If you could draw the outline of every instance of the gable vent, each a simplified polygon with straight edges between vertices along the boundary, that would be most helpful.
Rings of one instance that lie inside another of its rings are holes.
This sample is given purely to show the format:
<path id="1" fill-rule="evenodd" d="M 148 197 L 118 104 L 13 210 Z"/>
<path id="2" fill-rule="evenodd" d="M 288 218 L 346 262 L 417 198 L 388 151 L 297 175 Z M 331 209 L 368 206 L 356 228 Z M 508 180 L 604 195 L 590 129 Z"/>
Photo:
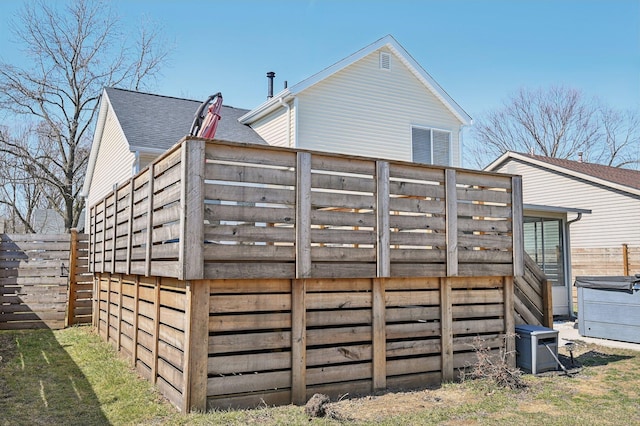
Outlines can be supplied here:
<path id="1" fill-rule="evenodd" d="M 380 52 L 380 69 L 390 70 L 390 54 L 385 52 Z"/>

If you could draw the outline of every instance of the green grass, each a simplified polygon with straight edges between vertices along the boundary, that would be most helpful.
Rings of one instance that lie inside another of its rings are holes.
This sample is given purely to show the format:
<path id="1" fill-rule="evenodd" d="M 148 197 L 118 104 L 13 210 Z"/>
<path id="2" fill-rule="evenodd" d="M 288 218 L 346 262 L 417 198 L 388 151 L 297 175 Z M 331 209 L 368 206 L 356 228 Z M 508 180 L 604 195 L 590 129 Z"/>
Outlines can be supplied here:
<path id="1" fill-rule="evenodd" d="M 0 425 L 107 425 L 155 424 L 160 425 L 241 425 L 249 424 L 304 425 L 372 424 L 393 425 L 453 424 L 508 425 L 545 425 L 640 424 L 640 352 L 586 346 L 575 356 L 584 367 L 580 373 L 572 377 L 553 375 L 541 377 L 524 376 L 529 388 L 522 390 L 501 390 L 485 380 L 443 384 L 440 388 L 403 393 L 391 393 L 343 400 L 331 406 L 341 416 L 341 420 L 307 418 L 302 407 L 260 407 L 253 410 L 221 411 L 206 413 L 181 414 L 157 393 L 149 383 L 139 378 L 126 362 L 118 358 L 114 350 L 86 327 L 76 327 L 58 331 L 0 331 Z"/>

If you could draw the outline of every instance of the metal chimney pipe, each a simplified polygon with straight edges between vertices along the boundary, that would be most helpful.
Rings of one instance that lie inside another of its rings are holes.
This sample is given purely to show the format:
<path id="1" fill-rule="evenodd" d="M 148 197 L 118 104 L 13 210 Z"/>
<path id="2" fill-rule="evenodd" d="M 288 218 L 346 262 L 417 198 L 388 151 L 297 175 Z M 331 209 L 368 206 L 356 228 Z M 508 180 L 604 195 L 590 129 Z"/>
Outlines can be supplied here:
<path id="1" fill-rule="evenodd" d="M 288 82 L 286 79 L 284 82 L 284 89 L 287 89 L 288 87 Z"/>
<path id="2" fill-rule="evenodd" d="M 578 162 L 582 163 L 583 161 L 583 152 L 578 152 Z"/>
<path id="3" fill-rule="evenodd" d="M 271 99 L 273 96 L 273 83 L 275 76 L 275 72 L 271 72 L 273 71 L 267 73 L 266 75 L 268 79 L 268 94 L 267 99 Z"/>

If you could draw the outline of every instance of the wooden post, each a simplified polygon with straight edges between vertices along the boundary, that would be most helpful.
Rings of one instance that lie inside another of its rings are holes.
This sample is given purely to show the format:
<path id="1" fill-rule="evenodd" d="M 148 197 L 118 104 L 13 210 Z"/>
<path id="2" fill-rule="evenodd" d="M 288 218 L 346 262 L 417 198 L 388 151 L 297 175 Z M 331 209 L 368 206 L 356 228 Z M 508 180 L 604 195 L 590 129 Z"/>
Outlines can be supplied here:
<path id="1" fill-rule="evenodd" d="M 115 269 L 116 259 L 116 248 L 117 232 L 118 216 L 117 218 L 118 210 L 118 184 L 115 184 L 113 192 L 114 194 L 114 202 L 113 206 L 114 210 L 113 217 L 113 234 L 112 238 L 111 261 L 111 266 L 110 273 L 116 273 L 116 267 Z"/>
<path id="2" fill-rule="evenodd" d="M 291 281 L 291 342 L 292 385 L 291 394 L 292 404 L 303 405 L 306 403 L 306 302 L 305 298 L 306 294 L 306 280 L 302 279 L 296 279 Z"/>
<path id="3" fill-rule="evenodd" d="M 622 250 L 623 270 L 623 275 L 625 276 L 629 276 L 629 259 L 628 248 L 628 244 L 622 244 Z"/>
<path id="4" fill-rule="evenodd" d="M 77 281 L 76 277 L 77 269 L 78 245 L 78 233 L 76 228 L 72 229 L 71 228 L 70 237 L 69 264 L 68 277 L 67 309 L 65 319 L 65 327 L 68 327 L 76 323 L 75 312 L 77 285 Z"/>
<path id="5" fill-rule="evenodd" d="M 101 257 L 101 265 L 100 272 L 103 273 L 105 272 L 106 244 L 106 225 L 107 203 L 107 198 L 102 199 L 103 212 L 102 229 L 101 236 L 102 234 Z"/>
<path id="6" fill-rule="evenodd" d="M 130 187 L 129 190 L 128 220 L 127 224 L 128 228 L 127 236 L 126 261 L 126 267 L 125 267 L 127 275 L 131 274 L 131 267 L 132 245 L 133 223 L 134 196 L 135 178 L 132 178 L 129 182 Z"/>
<path id="7" fill-rule="evenodd" d="M 519 175 L 512 177 L 512 215 L 513 265 L 513 275 L 519 277 L 524 275 L 524 251 L 523 218 L 523 204 L 522 183 L 522 179 Z"/>
<path id="8" fill-rule="evenodd" d="M 122 274 L 119 274 L 118 277 L 119 292 L 118 301 L 117 330 L 116 347 L 119 352 L 121 348 L 121 340 L 122 332 L 121 327 L 122 323 L 123 297 L 123 278 Z M 115 237 L 114 240 L 115 243 Z"/>
<path id="9" fill-rule="evenodd" d="M 96 330 L 100 336 L 100 329 L 99 325 L 100 317 L 100 299 L 101 295 L 100 286 L 100 276 L 94 272 L 93 279 L 93 294 L 92 303 L 93 307 L 92 314 L 92 324 L 96 329 Z"/>
<path id="10" fill-rule="evenodd" d="M 372 284 L 372 331 L 373 363 L 373 390 L 386 389 L 386 331 L 385 280 L 382 278 L 374 278 Z"/>
<path id="11" fill-rule="evenodd" d="M 153 320 L 154 322 L 153 341 L 152 354 L 151 378 L 154 385 L 157 381 L 158 369 L 158 359 L 159 337 L 160 315 L 160 304 L 161 282 L 161 277 L 155 277 L 154 297 L 154 301 L 153 306 L 155 311 Z"/>
<path id="12" fill-rule="evenodd" d="M 153 224 L 154 202 L 154 164 L 152 163 L 148 169 L 149 176 L 148 179 L 148 194 L 147 203 L 146 232 L 145 255 L 145 276 L 148 277 L 151 275 L 152 251 L 153 241 Z"/>
<path id="13" fill-rule="evenodd" d="M 181 153 L 181 209 L 182 209 L 179 247 L 180 255 L 180 269 L 178 273 L 180 280 L 195 280 L 204 278 L 204 188 L 205 166 L 205 140 L 187 139 L 182 142 Z"/>
<path id="14" fill-rule="evenodd" d="M 108 277 L 108 281 L 106 299 L 106 323 L 105 340 L 108 344 L 110 335 L 111 307 L 111 300 L 110 302 L 111 295 L 112 275 L 107 273 Z"/>
<path id="15" fill-rule="evenodd" d="M 139 305 L 139 299 L 140 287 L 139 278 L 136 274 L 134 283 L 135 283 L 134 303 L 133 310 L 133 323 L 132 362 L 132 366 L 135 368 L 137 365 L 138 343 L 138 339 Z"/>
<path id="16" fill-rule="evenodd" d="M 447 276 L 457 276 L 459 271 L 458 268 L 458 226 L 457 203 L 456 180 L 456 171 L 452 169 L 446 169 L 445 174 L 446 208 L 446 218 L 447 264 Z"/>
<path id="17" fill-rule="evenodd" d="M 91 228 L 89 245 L 90 249 L 90 265 L 89 270 L 94 273 L 98 272 L 95 267 L 96 257 L 96 237 L 97 231 L 96 227 L 97 223 L 97 215 L 96 213 L 97 209 L 97 205 L 91 208 L 92 213 L 90 216 L 90 230 Z"/>
<path id="18" fill-rule="evenodd" d="M 453 349 L 453 334 L 452 301 L 452 292 L 451 281 L 447 278 L 440 278 L 440 298 L 441 316 L 440 320 L 441 326 L 441 347 L 442 369 L 442 381 L 447 382 L 452 381 L 454 376 Z"/>
<path id="19" fill-rule="evenodd" d="M 206 411 L 207 405 L 207 388 L 209 333 L 209 307 L 210 293 L 208 281 L 186 281 L 186 314 L 187 321 L 185 333 L 185 355 L 183 375 L 183 397 L 181 411 L 187 413 L 193 410 Z"/>
<path id="20" fill-rule="evenodd" d="M 389 217 L 389 163 L 382 161 L 376 161 L 376 187 L 377 239 L 377 277 L 390 277 L 390 240 Z"/>
<path id="21" fill-rule="evenodd" d="M 514 297 L 514 278 L 511 276 L 505 276 L 503 280 L 504 318 L 505 336 L 505 349 L 506 359 L 510 367 L 514 368 L 516 364 L 515 349 L 515 320 Z"/>
<path id="22" fill-rule="evenodd" d="M 296 179 L 296 215 L 295 222 L 296 244 L 296 278 L 298 279 L 311 277 L 311 239 L 310 235 L 311 223 L 311 154 L 304 152 L 297 152 Z"/>
<path id="23" fill-rule="evenodd" d="M 549 328 L 553 328 L 553 312 L 552 289 L 552 285 L 551 280 L 545 279 L 541 281 L 542 287 L 543 309 L 543 323 L 542 325 Z"/>

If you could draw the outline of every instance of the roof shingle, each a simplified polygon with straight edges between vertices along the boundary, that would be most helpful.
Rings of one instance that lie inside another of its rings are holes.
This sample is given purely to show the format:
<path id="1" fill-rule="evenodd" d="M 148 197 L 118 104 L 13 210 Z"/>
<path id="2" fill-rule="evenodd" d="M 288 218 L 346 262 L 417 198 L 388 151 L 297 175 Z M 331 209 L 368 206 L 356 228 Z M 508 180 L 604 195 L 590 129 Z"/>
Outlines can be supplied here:
<path id="1" fill-rule="evenodd" d="M 627 186 L 636 189 L 640 189 L 640 171 L 614 167 L 597 164 L 569 160 L 522 153 L 518 153 L 519 155 L 561 167 L 579 173 L 587 175 L 614 183 Z"/>
<path id="2" fill-rule="evenodd" d="M 138 150 L 164 151 L 172 146 L 189 133 L 196 111 L 202 102 L 139 92 L 110 87 L 105 90 L 122 129 L 131 147 Z M 267 144 L 252 128 L 239 122 L 237 119 L 249 111 L 228 106 L 222 106 L 221 117 L 216 133 L 216 139 L 229 141 L 262 144 Z"/>

